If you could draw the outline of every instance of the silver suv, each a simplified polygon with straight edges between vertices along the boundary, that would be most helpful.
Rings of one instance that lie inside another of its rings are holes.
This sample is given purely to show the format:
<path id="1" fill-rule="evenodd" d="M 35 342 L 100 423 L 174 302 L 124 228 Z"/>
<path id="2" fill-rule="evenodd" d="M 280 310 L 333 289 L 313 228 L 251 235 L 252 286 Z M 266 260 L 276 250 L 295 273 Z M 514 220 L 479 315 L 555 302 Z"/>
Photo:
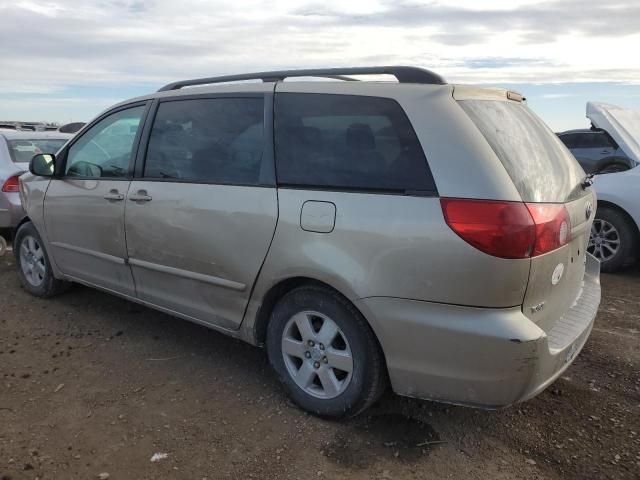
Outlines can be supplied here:
<path id="1" fill-rule="evenodd" d="M 389 384 L 397 394 L 494 409 L 527 399 L 541 392 L 567 368 L 588 338 L 600 300 L 599 263 L 586 252 L 596 199 L 586 175 L 559 139 L 528 109 L 520 94 L 503 90 L 451 85 L 432 72 L 407 66 L 273 72 L 192 80 L 169 84 L 156 93 L 118 104 L 88 124 L 58 155 L 35 155 L 21 187 L 29 219 L 18 229 L 15 250 L 22 284 L 27 291 L 44 298 L 63 291 L 70 282 L 82 283 L 266 347 L 271 364 L 292 398 L 304 409 L 325 416 L 355 415 L 371 405 Z M 349 81 L 366 74 L 393 74 L 398 82 Z M 330 77 L 331 81 L 283 81 L 292 77 Z"/>

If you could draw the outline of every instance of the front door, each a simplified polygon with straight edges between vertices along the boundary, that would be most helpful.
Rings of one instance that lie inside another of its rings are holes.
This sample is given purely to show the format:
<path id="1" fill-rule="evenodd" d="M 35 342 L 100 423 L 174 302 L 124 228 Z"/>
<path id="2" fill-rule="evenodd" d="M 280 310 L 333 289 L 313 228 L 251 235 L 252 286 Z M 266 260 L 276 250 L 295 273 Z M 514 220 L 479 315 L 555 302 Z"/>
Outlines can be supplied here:
<path id="1" fill-rule="evenodd" d="M 268 250 L 274 233 L 277 217 L 277 194 L 274 185 L 272 149 L 266 148 L 269 136 L 265 134 L 264 93 L 247 96 L 214 98 L 168 99 L 160 101 L 150 134 L 144 167 L 132 183 L 126 203 L 126 231 L 129 260 L 140 299 L 195 320 L 229 329 L 237 329 L 241 323 L 251 290 Z"/>
<path id="2" fill-rule="evenodd" d="M 45 196 L 45 227 L 56 263 L 62 272 L 71 277 L 119 293 L 134 296 L 135 290 L 130 269 L 126 262 L 127 257 L 124 224 L 125 200 L 131 180 L 130 171 L 141 122 L 146 108 L 145 104 L 119 110 L 104 117 L 78 137 L 59 158 L 63 163 L 61 177 L 53 178 Z"/>

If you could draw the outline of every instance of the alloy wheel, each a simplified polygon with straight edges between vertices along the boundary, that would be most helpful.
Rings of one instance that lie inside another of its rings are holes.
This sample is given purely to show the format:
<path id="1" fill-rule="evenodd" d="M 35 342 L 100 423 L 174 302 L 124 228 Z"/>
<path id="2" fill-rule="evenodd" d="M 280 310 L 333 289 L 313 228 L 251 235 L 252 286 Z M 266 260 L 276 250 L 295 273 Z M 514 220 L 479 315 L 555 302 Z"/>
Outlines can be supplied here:
<path id="1" fill-rule="evenodd" d="M 336 323 L 326 315 L 313 311 L 304 311 L 296 314 L 288 321 L 283 331 L 281 344 L 284 361 L 288 372 L 298 387 L 310 395 L 323 399 L 329 399 L 337 397 L 347 389 L 351 380 L 353 369 L 353 355 L 347 339 Z"/>
<path id="2" fill-rule="evenodd" d="M 20 246 L 20 266 L 26 279 L 32 286 L 37 287 L 41 285 L 44 281 L 46 273 L 46 265 L 43 250 L 37 239 L 30 235 L 26 235 L 23 239 Z"/>
<path id="3" fill-rule="evenodd" d="M 602 262 L 606 262 L 616 255 L 620 247 L 620 236 L 618 231 L 614 225 L 602 219 L 596 218 L 593 223 L 587 250 Z"/>

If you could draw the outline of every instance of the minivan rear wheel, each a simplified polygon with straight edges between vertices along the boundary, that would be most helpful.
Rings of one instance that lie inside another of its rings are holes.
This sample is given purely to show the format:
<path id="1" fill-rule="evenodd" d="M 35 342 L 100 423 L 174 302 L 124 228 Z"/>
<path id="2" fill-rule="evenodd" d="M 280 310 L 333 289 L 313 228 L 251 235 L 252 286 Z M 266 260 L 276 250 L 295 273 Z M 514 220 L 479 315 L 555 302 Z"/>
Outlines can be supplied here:
<path id="1" fill-rule="evenodd" d="M 18 266 L 18 275 L 24 289 L 35 296 L 42 297 L 50 297 L 61 293 L 68 289 L 70 283 L 56 279 L 53 275 L 48 255 L 43 242 L 32 222 L 27 222 L 20 227 L 15 237 L 13 249 L 16 262 Z"/>
<path id="2" fill-rule="evenodd" d="M 272 313 L 268 329 L 266 345 L 270 362 L 290 396 L 301 408 L 317 415 L 332 417 L 354 416 L 374 403 L 384 391 L 386 384 L 386 370 L 382 353 L 375 337 L 366 321 L 349 301 L 336 292 L 320 286 L 310 285 L 297 288 L 286 294 L 277 304 Z"/>

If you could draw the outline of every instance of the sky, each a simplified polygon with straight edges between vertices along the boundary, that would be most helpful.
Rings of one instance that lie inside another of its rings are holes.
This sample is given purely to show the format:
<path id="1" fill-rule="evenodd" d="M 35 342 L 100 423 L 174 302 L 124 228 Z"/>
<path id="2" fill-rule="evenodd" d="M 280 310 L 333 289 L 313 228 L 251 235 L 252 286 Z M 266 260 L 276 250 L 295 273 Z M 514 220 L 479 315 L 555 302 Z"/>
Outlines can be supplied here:
<path id="1" fill-rule="evenodd" d="M 444 76 L 447 82 L 504 86 L 524 93 L 530 106 L 556 131 L 587 126 L 585 101 L 600 101 L 640 110 L 640 0 L 463 0 L 397 1 L 325 0 L 271 1 L 163 0 L 0 0 L 0 120 L 87 121 L 115 102 L 157 90 L 161 85 L 179 79 L 278 69 L 346 66 L 407 65 L 429 68 Z"/>

